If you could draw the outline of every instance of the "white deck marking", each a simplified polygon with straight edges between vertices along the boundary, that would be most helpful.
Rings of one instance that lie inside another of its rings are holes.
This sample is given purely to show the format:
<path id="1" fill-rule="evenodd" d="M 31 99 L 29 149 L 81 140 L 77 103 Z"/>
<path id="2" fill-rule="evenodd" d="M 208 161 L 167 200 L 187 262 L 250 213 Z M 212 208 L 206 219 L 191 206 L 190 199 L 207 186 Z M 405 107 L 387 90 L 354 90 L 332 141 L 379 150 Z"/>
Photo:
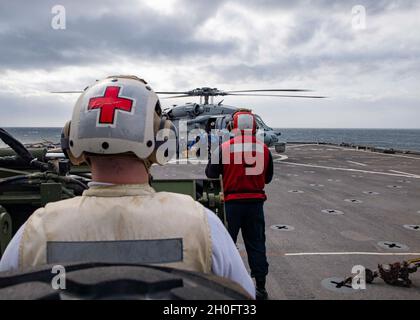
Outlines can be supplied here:
<path id="1" fill-rule="evenodd" d="M 416 160 L 420 160 L 420 155 L 419 157 L 409 156 L 398 154 L 389 154 L 377 152 L 375 152 L 367 150 L 363 150 L 359 149 L 359 150 L 347 147 L 325 145 L 324 145 L 322 146 L 326 146 L 329 148 L 335 148 L 344 151 L 351 151 L 364 153 L 373 154 L 371 155 L 387 156 L 411 159 Z M 311 146 L 309 145 L 301 145 L 301 147 L 306 146 Z"/>
<path id="2" fill-rule="evenodd" d="M 392 157 L 409 159 L 416 160 L 420 160 L 420 157 L 415 157 L 407 156 L 400 154 L 394 154 L 377 152 L 366 150 L 359 150 L 343 147 L 333 146 L 333 148 L 342 149 L 340 150 L 347 151 L 352 151 L 361 152 L 369 154 L 378 155 L 386 157 Z"/>
<path id="3" fill-rule="evenodd" d="M 353 164 L 361 166 L 369 166 L 366 164 L 362 163 L 353 161 L 347 160 L 347 162 Z"/>
<path id="4" fill-rule="evenodd" d="M 207 164 L 208 162 L 208 160 L 200 160 L 196 158 L 191 158 L 187 159 L 172 159 L 167 162 L 167 164 L 179 164 L 183 165 L 190 164 Z"/>
<path id="5" fill-rule="evenodd" d="M 189 158 L 187 159 L 172 159 L 167 162 L 167 164 L 184 164 L 182 165 L 189 164 L 207 164 L 208 162 L 209 161 L 204 159 L 202 160 L 195 158 Z M 288 156 L 286 155 L 277 155 L 275 154 L 271 156 L 273 156 L 273 160 L 274 162 L 278 162 L 283 161 L 288 159 Z"/>
<path id="6" fill-rule="evenodd" d="M 385 154 L 372 152 L 372 153 L 377 154 L 383 155 L 386 156 L 397 157 L 411 159 L 416 160 L 420 160 L 420 157 L 414 157 L 402 155 L 394 154 Z"/>
<path id="7" fill-rule="evenodd" d="M 288 156 L 286 155 L 273 155 L 273 161 L 277 162 L 287 160 L 288 158 Z"/>
<path id="8" fill-rule="evenodd" d="M 304 252 L 302 253 L 286 253 L 283 255 L 288 256 L 304 256 L 325 255 L 368 255 L 389 256 L 419 256 L 420 254 L 420 253 L 409 253 L 405 252 L 405 253 L 401 252 L 395 253 L 370 252 L 314 252 L 310 253 Z"/>
<path id="9" fill-rule="evenodd" d="M 304 164 L 291 162 L 283 161 L 282 162 L 276 161 L 278 163 L 291 164 L 297 166 L 310 167 L 314 168 L 318 168 L 330 170 L 346 171 L 353 172 L 358 172 L 370 174 L 376 174 L 389 176 L 404 177 L 411 178 L 420 179 L 420 176 L 409 175 L 403 174 L 391 173 L 383 172 L 371 171 L 356 169 L 343 168 L 335 167 L 322 166 L 310 164 Z"/>
<path id="10" fill-rule="evenodd" d="M 420 176 L 416 174 L 408 173 L 400 171 L 392 170 L 388 170 L 391 172 L 402 174 L 404 174 L 408 176 L 417 177 L 415 178 L 420 178 Z"/>
<path id="11" fill-rule="evenodd" d="M 301 148 L 299 147 L 310 146 L 320 146 L 317 144 L 300 144 L 296 145 L 287 145 L 287 148 L 295 148 L 297 147 Z"/>

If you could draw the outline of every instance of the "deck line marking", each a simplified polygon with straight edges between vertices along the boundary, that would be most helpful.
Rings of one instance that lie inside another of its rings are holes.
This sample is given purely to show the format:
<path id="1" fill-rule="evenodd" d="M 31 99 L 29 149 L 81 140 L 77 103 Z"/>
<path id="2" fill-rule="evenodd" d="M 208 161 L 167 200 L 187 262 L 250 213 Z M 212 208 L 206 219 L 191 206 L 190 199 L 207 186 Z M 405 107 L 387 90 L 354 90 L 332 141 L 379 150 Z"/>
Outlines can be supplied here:
<path id="1" fill-rule="evenodd" d="M 357 165 L 366 167 L 367 166 L 369 165 L 362 163 L 353 161 L 347 160 L 348 163 L 351 163 Z"/>
<path id="2" fill-rule="evenodd" d="M 416 160 L 420 160 L 420 155 L 419 157 L 409 156 L 398 154 L 389 154 L 364 150 L 359 149 L 359 150 L 347 147 L 336 146 L 332 145 L 333 146 L 325 145 L 320 145 L 318 146 L 322 146 L 330 148 L 334 148 L 339 149 L 343 151 L 349 151 L 360 152 L 375 155 L 396 157 L 403 158 L 411 159 Z M 304 146 L 306 145 L 301 145 Z"/>
<path id="3" fill-rule="evenodd" d="M 324 255 L 371 255 L 392 256 L 420 256 L 420 253 L 409 253 L 405 252 L 405 253 L 401 252 L 395 253 L 370 252 L 314 252 L 310 253 L 308 252 L 304 252 L 302 253 L 286 253 L 283 255 L 288 256 L 303 256 Z"/>
<path id="4" fill-rule="evenodd" d="M 334 167 L 322 166 L 310 164 L 304 164 L 291 162 L 283 161 L 282 162 L 276 161 L 277 163 L 290 164 L 297 166 L 301 166 L 308 167 L 318 168 L 330 170 L 346 171 L 353 172 L 358 172 L 370 174 L 376 174 L 390 176 L 403 177 L 419 179 L 420 177 L 420 176 L 416 176 L 410 175 L 393 173 L 381 172 L 371 171 L 356 169 L 342 168 Z"/>
<path id="5" fill-rule="evenodd" d="M 172 159 L 167 162 L 167 164 L 179 164 L 183 165 L 194 164 L 207 164 L 208 162 L 208 160 L 200 160 L 196 158 L 191 158 L 187 159 Z"/>
<path id="6" fill-rule="evenodd" d="M 272 157 L 274 158 L 273 161 L 280 162 L 278 161 L 283 161 L 288 159 L 288 156 L 286 155 L 277 155 Z"/>
<path id="7" fill-rule="evenodd" d="M 410 176 L 420 178 L 420 176 L 416 174 L 408 173 L 400 171 L 392 170 L 388 170 L 391 172 L 402 174 L 404 174 L 408 176 Z"/>
<path id="8" fill-rule="evenodd" d="M 188 164 L 208 164 L 208 160 L 202 160 L 195 158 L 189 158 L 187 159 L 172 159 L 167 162 L 167 164 L 181 164 L 185 165 Z M 273 155 L 273 161 L 277 162 L 287 160 L 289 156 L 285 155 Z"/>
<path id="9" fill-rule="evenodd" d="M 396 154 L 391 154 L 379 153 L 371 152 L 375 154 L 379 154 L 381 155 L 395 157 L 404 158 L 416 160 L 420 160 L 420 157 L 414 157 L 402 155 Z"/>
<path id="10" fill-rule="evenodd" d="M 321 146 L 318 144 L 313 143 L 315 144 L 306 144 L 290 145 L 288 143 L 287 148 L 305 147 L 303 146 Z"/>

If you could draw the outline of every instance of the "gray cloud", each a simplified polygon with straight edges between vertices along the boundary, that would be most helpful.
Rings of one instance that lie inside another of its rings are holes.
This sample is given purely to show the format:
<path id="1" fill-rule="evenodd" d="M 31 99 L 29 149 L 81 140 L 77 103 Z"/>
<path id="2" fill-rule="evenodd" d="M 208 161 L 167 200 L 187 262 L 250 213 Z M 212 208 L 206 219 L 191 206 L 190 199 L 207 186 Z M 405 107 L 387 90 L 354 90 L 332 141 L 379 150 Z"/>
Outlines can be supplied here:
<path id="1" fill-rule="evenodd" d="M 410 9 L 418 7 L 418 1 L 414 0 L 405 0 L 407 1 L 398 0 L 394 1 L 390 0 L 361 0 L 353 1 L 331 0 L 297 0 L 293 1 L 285 0 L 261 0 L 257 1 L 253 0 L 232 0 L 239 2 L 244 3 L 260 10 L 271 10 L 275 9 L 282 10 L 292 10 L 298 8 L 302 8 L 307 12 L 313 9 L 330 11 L 345 10 L 351 10 L 352 7 L 356 5 L 363 5 L 370 14 L 378 14 L 391 9 Z"/>
<path id="2" fill-rule="evenodd" d="M 149 7 L 143 6 L 129 6 L 130 1 L 123 2 L 126 6 L 117 10 L 120 2 L 110 1 L 64 1 L 67 17 L 67 30 L 53 30 L 50 26 L 52 16 L 51 9 L 57 1 L 44 1 L 41 6 L 35 2 L 16 1 L 9 6 L 3 3 L 0 8 L 2 23 L 5 32 L 0 32 L 0 67 L 9 69 L 40 68 L 48 68 L 71 64 L 75 65 L 99 62 L 103 64 L 119 55 L 130 58 L 179 59 L 184 57 L 222 55 L 232 54 L 238 44 L 230 42 L 215 41 L 210 38 L 206 39 L 194 39 L 195 30 L 208 18 L 209 3 L 203 3 L 196 1 L 184 1 L 189 11 L 168 16 L 163 15 Z M 217 7 L 217 1 L 210 6 L 214 11 Z M 101 8 L 112 9 L 101 14 Z"/>
<path id="3" fill-rule="evenodd" d="M 70 65 L 101 63 L 123 56 L 129 58 L 182 60 L 185 58 L 235 55 L 240 47 L 249 46 L 249 54 L 256 50 L 254 46 L 236 41 L 215 41 L 210 34 L 203 38 L 195 37 L 195 31 L 210 18 L 216 15 L 218 11 L 226 3 L 244 3 L 240 1 L 198 1 L 188 0 L 182 1 L 179 7 L 188 8 L 167 16 L 144 5 L 133 6 L 137 2 L 129 1 L 68 1 L 62 1 L 67 11 L 67 29 L 63 31 L 53 30 L 50 26 L 52 16 L 51 9 L 58 1 L 48 0 L 40 2 L 17 1 L 0 3 L 0 68 L 6 69 L 47 68 Z M 294 10 L 298 13 L 295 27 L 291 28 L 287 43 L 290 48 L 306 43 L 312 39 L 321 28 L 329 30 L 330 39 L 352 40 L 354 36 L 344 21 L 332 21 L 327 13 L 340 11 L 345 12 L 351 9 L 352 4 L 346 1 L 305 1 L 267 0 L 257 1 L 245 0 L 246 5 L 261 10 Z M 369 14 L 376 14 L 390 9 L 410 9 L 419 4 L 415 1 L 364 0 L 356 2 L 366 6 Z M 312 7 L 326 13 L 311 16 Z"/>
<path id="4" fill-rule="evenodd" d="M 391 71 L 394 76 L 401 75 L 401 71 L 407 76 L 418 76 L 420 69 L 420 60 L 416 57 L 420 56 L 420 48 L 414 51 L 398 52 L 351 52 L 338 55 L 333 53 L 310 56 L 302 55 L 289 56 L 281 61 L 269 63 L 255 64 L 242 63 L 225 66 L 217 66 L 211 65 L 207 66 L 207 70 L 218 75 L 221 81 L 233 82 L 237 83 L 239 82 L 259 80 L 272 82 L 279 81 L 284 81 L 292 77 L 300 75 L 312 78 L 320 75 L 324 72 L 322 68 L 329 68 L 333 67 L 338 70 L 348 67 L 352 67 L 353 73 L 347 76 L 352 76 L 378 72 L 383 68 L 388 69 L 390 65 L 402 63 L 410 65 L 400 68 L 394 67 Z"/>
<path id="5" fill-rule="evenodd" d="M 278 102 L 270 102 L 266 99 L 236 100 L 228 97 L 226 103 L 254 103 L 273 126 L 325 126 L 339 124 L 343 126 L 370 126 L 392 126 L 398 118 L 398 126 L 413 126 L 413 120 L 419 117 L 420 55 L 420 40 L 416 34 L 420 24 L 415 15 L 420 13 L 419 2 L 414 0 L 360 0 L 356 1 L 322 0 L 315 1 L 305 0 L 222 0 L 212 1 L 178 0 L 172 11 L 162 10 L 153 5 L 154 1 L 76 0 L 54 0 L 34 1 L 14 0 L 0 3 L 0 85 L 0 125 L 12 123 L 16 125 L 60 125 L 70 116 L 72 98 L 65 100 L 56 96 L 46 96 L 40 93 L 51 90 L 68 90 L 84 88 L 91 81 L 110 72 L 120 73 L 119 69 L 135 73 L 147 69 L 147 78 L 158 89 L 189 89 L 201 85 L 217 86 L 223 84 L 225 90 L 252 86 L 275 87 L 279 84 L 318 89 L 320 94 L 333 95 L 329 101 L 316 102 L 283 100 L 282 104 L 297 107 L 286 113 L 274 108 Z M 359 33 L 351 29 L 351 7 L 364 4 L 368 15 L 368 28 Z M 62 32 L 51 29 L 51 9 L 57 2 L 65 6 L 67 13 L 67 29 Z M 263 106 L 274 106 L 269 111 Z M 380 116 L 372 116 L 379 110 Z"/>

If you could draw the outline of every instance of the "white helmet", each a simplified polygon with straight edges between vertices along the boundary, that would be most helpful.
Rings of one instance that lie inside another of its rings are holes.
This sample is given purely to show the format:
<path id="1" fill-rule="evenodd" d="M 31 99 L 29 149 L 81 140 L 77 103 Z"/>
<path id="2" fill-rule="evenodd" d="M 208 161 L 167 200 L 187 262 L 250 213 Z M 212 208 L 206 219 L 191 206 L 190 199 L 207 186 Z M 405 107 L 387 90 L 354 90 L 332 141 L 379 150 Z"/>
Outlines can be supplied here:
<path id="1" fill-rule="evenodd" d="M 69 157 L 73 164 L 80 164 L 86 160 L 86 156 L 90 154 L 103 155 L 110 155 L 130 153 L 145 161 L 146 165 L 156 162 L 156 151 L 158 144 L 156 140 L 156 133 L 162 129 L 168 129 L 165 142 L 169 137 L 174 128 L 171 122 L 161 118 L 161 109 L 158 97 L 145 81 L 134 76 L 111 76 L 85 89 L 79 98 L 74 108 L 71 122 L 64 127 L 62 138 L 62 149 Z"/>

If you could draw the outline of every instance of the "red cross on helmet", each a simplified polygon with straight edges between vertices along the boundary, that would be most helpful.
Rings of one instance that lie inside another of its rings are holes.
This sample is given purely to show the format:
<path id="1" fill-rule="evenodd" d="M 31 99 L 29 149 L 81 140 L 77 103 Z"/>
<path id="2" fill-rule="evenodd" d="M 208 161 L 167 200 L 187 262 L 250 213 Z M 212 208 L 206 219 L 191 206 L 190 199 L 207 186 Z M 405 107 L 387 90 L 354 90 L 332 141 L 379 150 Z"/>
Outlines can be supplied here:
<path id="1" fill-rule="evenodd" d="M 90 86 L 84 91 L 76 102 L 70 124 L 66 126 L 63 132 L 62 143 L 63 150 L 68 154 L 71 161 L 75 164 L 79 164 L 84 161 L 89 154 L 95 154 L 106 155 L 131 153 L 149 164 L 153 162 L 161 162 L 156 160 L 156 149 L 161 140 L 157 141 L 156 136 L 159 130 L 163 129 L 164 135 L 162 140 L 175 136 L 174 127 L 170 121 L 161 119 L 161 110 L 159 100 L 156 94 L 145 81 L 134 76 L 111 76 Z"/>

